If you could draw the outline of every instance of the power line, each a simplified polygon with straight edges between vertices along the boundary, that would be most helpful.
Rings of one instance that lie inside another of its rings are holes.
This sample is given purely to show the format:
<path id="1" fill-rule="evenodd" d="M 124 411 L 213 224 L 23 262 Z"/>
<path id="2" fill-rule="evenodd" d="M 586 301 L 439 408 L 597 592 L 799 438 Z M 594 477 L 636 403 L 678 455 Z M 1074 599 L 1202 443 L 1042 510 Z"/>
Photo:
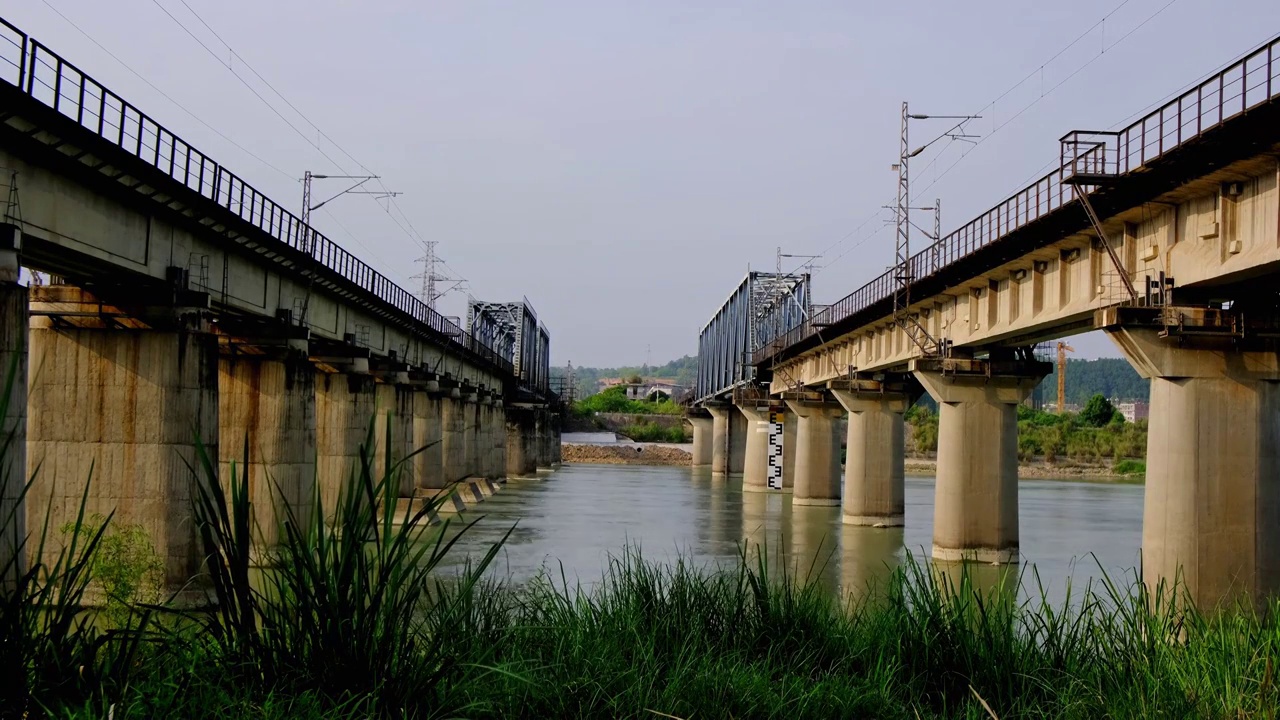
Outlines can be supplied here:
<path id="1" fill-rule="evenodd" d="M 295 179 L 288 173 L 237 142 L 206 122 L 197 114 L 192 112 L 170 96 L 140 73 L 135 70 L 78 25 L 47 0 L 41 0 L 45 5 L 87 39 L 128 71 L 161 96 L 198 123 L 218 136 L 265 166 L 290 179 Z"/>
<path id="2" fill-rule="evenodd" d="M 151 0 L 158 8 L 221 64 L 225 66 L 251 93 L 261 101 L 278 117 L 296 133 L 319 152 L 324 158 L 344 172 L 348 172 L 324 151 L 318 144 L 312 141 L 269 102 L 249 83 L 228 64 L 224 64 L 215 52 L 202 40 L 157 0 Z"/>
<path id="3" fill-rule="evenodd" d="M 967 150 L 940 174 L 936 175 L 933 180 L 919 192 L 923 193 L 930 189 L 984 141 L 1015 120 L 1037 104 L 1046 96 L 1072 79 L 1099 59 L 1104 56 L 1108 46 L 1104 46 L 1100 51 L 1049 89 L 1033 100 L 1009 118 L 993 129 L 991 133 L 985 136 Z M 1109 46 L 1115 47 L 1139 30 L 1179 0 L 1170 0 L 1134 27 Z M 1088 32 L 1102 24 L 1101 20 L 1091 28 Z"/>
<path id="4" fill-rule="evenodd" d="M 941 173 L 934 176 L 931 182 L 917 192 L 924 194 L 968 156 L 976 148 L 999 131 L 1013 122 L 1038 102 L 1075 76 L 1102 56 L 1108 47 L 1114 47 L 1162 13 L 1178 0 L 1170 0 L 1166 4 L 1129 31 L 1118 40 L 1102 48 L 1100 52 L 1048 90 L 1043 90 L 1037 98 L 994 128 L 970 146 L 950 165 Z M 1038 75 L 1042 77 L 1045 69 L 1101 26 L 1105 28 L 1105 22 L 1132 1 L 1122 0 L 1118 5 L 1056 52 L 1046 60 L 973 114 L 981 114 L 989 108 L 993 109 L 998 102 Z M 880 213 L 877 212 L 844 237 L 829 246 L 822 254 L 841 244 Z M 931 162 L 926 165 L 921 174 L 927 173 L 952 145 L 954 139 L 935 154 Z M 823 269 L 835 264 L 834 260 L 824 265 Z M 846 251 L 837 256 L 837 260 L 847 255 Z M 892 202 L 891 198 L 883 204 Z M 865 239 L 854 246 L 864 243 Z"/>

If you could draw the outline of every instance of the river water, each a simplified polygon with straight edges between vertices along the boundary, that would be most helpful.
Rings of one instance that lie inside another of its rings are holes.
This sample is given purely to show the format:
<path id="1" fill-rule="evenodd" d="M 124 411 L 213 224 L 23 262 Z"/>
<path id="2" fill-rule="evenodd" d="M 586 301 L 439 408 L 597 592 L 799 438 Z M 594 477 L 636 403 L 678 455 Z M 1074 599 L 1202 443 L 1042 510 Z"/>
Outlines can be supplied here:
<path id="1" fill-rule="evenodd" d="M 838 507 L 791 506 L 789 493 L 742 493 L 740 480 L 713 479 L 706 468 L 571 464 L 538 479 L 507 482 L 500 492 L 458 519 L 481 521 L 461 537 L 453 562 L 480 555 L 514 526 L 492 572 L 519 583 L 544 570 L 588 586 L 599 580 L 611 554 L 618 555 L 628 546 L 638 547 L 646 560 L 666 562 L 682 556 L 706 567 L 736 563 L 742 546 L 765 547 L 772 562 L 784 561 L 802 577 L 809 575 L 834 591 L 857 594 L 902 562 L 909 551 L 917 558 L 927 558 L 931 542 L 933 506 L 933 478 L 906 478 L 906 527 L 887 530 L 842 525 Z M 1023 562 L 1033 564 L 1048 596 L 1055 601 L 1065 597 L 1069 577 L 1077 594 L 1084 582 L 1105 572 L 1118 581 L 1138 565 L 1143 491 L 1142 486 L 1035 479 L 1019 483 L 1021 549 Z M 969 567 L 979 582 L 994 582 L 1001 570 L 988 566 Z"/>

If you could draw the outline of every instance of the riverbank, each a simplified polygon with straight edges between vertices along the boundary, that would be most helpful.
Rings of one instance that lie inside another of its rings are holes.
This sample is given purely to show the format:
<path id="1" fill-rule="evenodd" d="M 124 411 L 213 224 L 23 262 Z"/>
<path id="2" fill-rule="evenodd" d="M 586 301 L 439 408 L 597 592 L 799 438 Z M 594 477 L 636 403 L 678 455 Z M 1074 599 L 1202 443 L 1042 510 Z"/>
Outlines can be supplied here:
<path id="1" fill-rule="evenodd" d="M 659 444 L 563 444 L 562 449 L 563 461 L 569 463 L 589 463 L 660 466 L 691 466 L 692 454 L 680 448 Z M 1139 484 L 1143 482 L 1143 474 L 1125 474 L 1117 471 L 1111 463 L 1089 463 L 1077 461 L 1064 461 L 1051 463 L 1039 460 L 1019 463 L 1019 478 L 1077 478 L 1095 481 Z M 908 458 L 904 461 L 907 474 L 931 476 L 936 475 L 937 462 L 934 458 Z"/>
<path id="2" fill-rule="evenodd" d="M 690 466 L 692 462 L 692 454 L 682 449 L 658 444 L 562 444 L 562 461 L 566 463 L 586 463 L 667 466 Z"/>
<path id="3" fill-rule="evenodd" d="M 1025 461 L 1019 463 L 1018 474 L 1020 479 L 1039 478 L 1057 479 L 1077 478 L 1100 482 L 1110 482 L 1140 484 L 1144 483 L 1144 475 L 1140 473 L 1121 473 L 1110 463 L 1090 463 L 1075 461 L 1066 461 L 1051 463 L 1038 460 L 1029 462 Z M 937 475 L 937 459 L 908 457 L 905 461 L 905 471 L 909 474 L 931 476 Z"/>

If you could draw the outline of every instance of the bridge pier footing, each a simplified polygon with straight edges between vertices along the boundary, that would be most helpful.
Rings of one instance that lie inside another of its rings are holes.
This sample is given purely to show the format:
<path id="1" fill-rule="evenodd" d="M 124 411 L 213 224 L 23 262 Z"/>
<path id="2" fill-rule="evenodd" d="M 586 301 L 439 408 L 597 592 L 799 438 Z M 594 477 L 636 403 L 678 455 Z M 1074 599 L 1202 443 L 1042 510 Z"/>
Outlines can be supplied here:
<path id="1" fill-rule="evenodd" d="M 255 543 L 265 548 L 275 547 L 283 538 L 282 526 L 289 509 L 304 523 L 312 511 L 316 478 L 316 370 L 307 357 L 305 340 L 299 347 L 280 347 L 276 353 L 224 356 L 219 360 L 219 464 L 223 482 L 230 482 L 232 462 L 240 479 L 247 475 L 256 528 Z"/>
<path id="2" fill-rule="evenodd" d="M 910 363 L 915 376 L 939 405 L 939 432 L 932 556 L 938 560 L 989 563 L 1013 563 L 1019 558 L 1017 421 L 1016 408 L 1050 370 L 1050 364 L 1033 361 L 940 360 L 916 360 Z"/>
<path id="3" fill-rule="evenodd" d="M 0 568 L 11 568 L 11 575 L 0 578 L 0 592 L 12 587 L 16 577 L 26 570 L 25 558 L 18 552 L 26 535 L 26 511 L 23 501 L 23 490 L 27 477 L 26 455 L 27 427 L 27 369 L 28 289 L 18 284 L 19 268 L 18 253 L 21 235 L 17 228 L 11 225 L 0 225 L 0 384 L 13 380 L 7 387 L 0 385 L 0 395 L 7 391 L 10 397 L 7 406 L 0 409 L 0 443 L 8 443 L 0 467 L 0 524 L 6 531 L 0 535 Z"/>
<path id="4" fill-rule="evenodd" d="M 792 505 L 837 506 L 841 505 L 839 419 L 844 411 L 840 405 L 823 400 L 789 399 L 785 402 L 796 418 L 794 465 L 794 481 Z"/>
<path id="5" fill-rule="evenodd" d="M 833 389 L 833 394 L 848 413 L 847 448 L 842 520 L 844 524 L 874 527 L 898 527 L 904 525 L 905 442 L 904 413 L 918 399 L 921 389 L 912 380 L 891 384 L 869 381 L 853 381 L 846 389 Z"/>
<path id="6" fill-rule="evenodd" d="M 56 529 L 75 519 L 87 482 L 89 490 L 86 513 L 115 513 L 115 523 L 142 525 L 163 562 L 166 586 L 182 586 L 199 572 L 201 556 L 192 515 L 193 477 L 187 466 L 198 467 L 196 445 L 201 442 L 211 458 L 219 458 L 218 339 L 208 332 L 200 313 L 186 308 L 156 306 L 136 309 L 146 324 L 112 317 L 115 312 L 78 288 L 63 284 L 30 289 L 27 474 L 39 470 L 27 500 L 28 528 L 43 525 L 46 511 L 53 534 L 46 553 L 56 553 L 61 541 Z"/>
<path id="7" fill-rule="evenodd" d="M 1162 583 L 1170 591 L 1176 579 L 1199 607 L 1209 611 L 1241 601 L 1263 602 L 1280 591 L 1280 398 L 1280 342 L 1270 338 L 1234 342 L 1228 338 L 1161 339 L 1153 328 L 1111 327 L 1108 334 L 1139 373 L 1150 380 L 1150 408 L 1142 544 L 1142 581 L 1153 590 Z"/>

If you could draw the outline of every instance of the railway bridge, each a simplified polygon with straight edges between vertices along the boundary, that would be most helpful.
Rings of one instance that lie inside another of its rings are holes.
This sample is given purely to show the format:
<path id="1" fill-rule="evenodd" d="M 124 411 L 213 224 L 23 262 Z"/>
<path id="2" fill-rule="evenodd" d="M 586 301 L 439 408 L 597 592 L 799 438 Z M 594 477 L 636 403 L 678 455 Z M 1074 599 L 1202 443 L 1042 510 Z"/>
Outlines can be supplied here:
<path id="1" fill-rule="evenodd" d="M 829 306 L 817 308 L 783 332 L 754 344 L 742 361 L 744 378 L 716 378 L 703 387 L 698 402 L 712 420 L 694 421 L 696 460 L 719 473 L 742 472 L 745 491 L 770 489 L 770 463 L 785 467 L 777 487 L 790 488 L 794 503 L 841 505 L 847 523 L 886 526 L 903 523 L 903 412 L 924 392 L 938 402 L 940 418 L 932 555 L 939 560 L 1005 563 L 1018 559 L 1017 406 L 1051 369 L 1034 352 L 1035 344 L 1091 329 L 1103 329 L 1138 372 L 1152 381 L 1142 552 L 1144 581 L 1150 585 L 1179 576 L 1196 600 L 1209 606 L 1241 595 L 1258 598 L 1280 591 L 1280 313 L 1280 44 L 1272 40 L 1120 131 L 1073 131 L 1059 139 L 1059 167 L 973 220 L 915 253 L 905 253 L 893 268 Z M 734 360 L 720 353 L 722 328 L 710 324 L 699 341 L 701 367 Z M 847 460 L 841 477 L 839 419 L 847 415 Z M 771 453 L 766 430 L 781 438 L 781 463 Z M 782 433 L 767 422 L 781 420 Z"/>
<path id="2" fill-rule="evenodd" d="M 494 480 L 535 475 L 559 462 L 559 408 L 548 385 L 549 335 L 528 302 L 472 303 L 466 327 L 447 319 L 39 41 L 0 19 L 0 318 L 0 366 L 14 375 L 4 423 L 3 510 L 56 529 L 74 517 L 91 474 L 87 510 L 144 526 L 164 559 L 167 582 L 181 586 L 197 572 L 201 562 L 191 516 L 192 474 L 200 445 L 225 468 L 245 458 L 262 544 L 275 543 L 284 504 L 306 513 L 319 489 L 328 506 L 348 479 L 373 419 L 378 447 L 408 461 L 399 473 L 399 495 L 408 504 L 460 484 L 448 508 L 480 501 L 495 489 Z M 49 275 L 53 282 L 29 287 L 20 283 L 20 268 Z M 23 480 L 34 477 L 23 506 Z"/>

